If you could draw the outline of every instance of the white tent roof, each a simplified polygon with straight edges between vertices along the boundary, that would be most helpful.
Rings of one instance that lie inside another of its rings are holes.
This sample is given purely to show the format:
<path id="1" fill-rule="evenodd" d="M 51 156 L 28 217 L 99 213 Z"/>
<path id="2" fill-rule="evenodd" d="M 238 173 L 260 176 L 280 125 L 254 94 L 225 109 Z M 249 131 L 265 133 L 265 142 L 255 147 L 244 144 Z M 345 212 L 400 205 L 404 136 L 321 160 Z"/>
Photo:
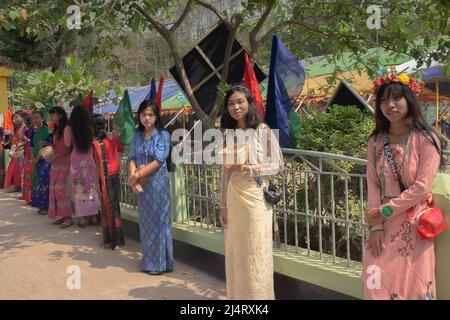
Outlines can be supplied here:
<path id="1" fill-rule="evenodd" d="M 434 60 L 432 60 L 431 66 L 427 66 L 426 64 L 423 65 L 419 68 L 417 68 L 417 61 L 414 59 L 401 64 L 396 66 L 395 68 L 397 73 L 402 73 L 411 74 L 416 72 L 419 70 L 424 69 L 435 66 L 440 65 L 440 63 Z"/>

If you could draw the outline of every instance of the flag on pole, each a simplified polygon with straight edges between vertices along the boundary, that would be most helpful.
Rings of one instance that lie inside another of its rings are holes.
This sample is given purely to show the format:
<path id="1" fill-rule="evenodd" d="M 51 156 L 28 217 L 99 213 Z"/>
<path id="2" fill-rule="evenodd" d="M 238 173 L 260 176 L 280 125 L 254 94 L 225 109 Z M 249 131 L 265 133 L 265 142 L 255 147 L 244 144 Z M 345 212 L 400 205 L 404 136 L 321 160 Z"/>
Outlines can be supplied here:
<path id="1" fill-rule="evenodd" d="M 156 87 L 155 83 L 154 78 L 152 78 L 151 83 L 151 87 L 149 92 L 145 98 L 145 100 L 154 100 L 156 96 Z"/>
<path id="2" fill-rule="evenodd" d="M 158 86 L 158 90 L 155 98 L 155 102 L 159 109 L 161 115 L 162 112 L 162 93 L 164 81 L 164 79 L 165 78 L 161 77 Z"/>
<path id="3" fill-rule="evenodd" d="M 81 93 L 79 93 L 75 99 L 71 101 L 72 106 L 80 105 L 82 103 L 83 99 L 83 97 Z"/>
<path id="4" fill-rule="evenodd" d="M 128 90 L 125 90 L 122 99 L 116 112 L 114 117 L 113 122 L 116 128 L 119 132 L 119 138 L 123 145 L 131 145 L 132 139 L 135 129 L 135 122 L 133 118 L 132 110 Z"/>
<path id="5" fill-rule="evenodd" d="M 3 127 L 5 131 L 8 130 L 13 133 L 14 133 L 14 127 L 13 123 L 12 118 L 14 112 L 12 107 L 8 107 L 7 112 L 4 116 Z"/>
<path id="6" fill-rule="evenodd" d="M 297 148 L 298 135 L 300 131 L 300 122 L 298 114 L 295 112 L 294 105 L 296 99 L 302 90 L 305 79 L 305 72 L 301 64 L 289 51 L 278 36 L 274 35 L 272 43 L 266 107 L 265 122 L 273 129 L 279 129 L 279 143 L 282 148 Z"/>
<path id="7" fill-rule="evenodd" d="M 87 108 L 92 116 L 93 112 L 93 90 L 90 90 L 90 91 L 87 96 L 82 99 L 81 104 L 83 106 Z"/>
<path id="8" fill-rule="evenodd" d="M 245 52 L 245 68 L 243 82 L 250 90 L 254 99 L 255 105 L 259 113 L 260 119 L 264 119 L 264 107 L 259 86 L 253 67 L 248 56 L 247 52 Z"/>

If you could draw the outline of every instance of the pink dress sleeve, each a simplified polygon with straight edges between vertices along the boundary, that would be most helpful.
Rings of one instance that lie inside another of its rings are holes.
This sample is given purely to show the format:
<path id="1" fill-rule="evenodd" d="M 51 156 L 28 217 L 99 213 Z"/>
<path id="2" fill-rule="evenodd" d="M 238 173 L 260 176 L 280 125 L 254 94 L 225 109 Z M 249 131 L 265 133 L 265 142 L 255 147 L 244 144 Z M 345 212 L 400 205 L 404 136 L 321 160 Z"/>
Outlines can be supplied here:
<path id="1" fill-rule="evenodd" d="M 66 126 L 66 128 L 64 130 L 64 143 L 67 148 L 70 148 L 72 144 L 71 129 L 71 127 L 70 126 Z"/>
<path id="2" fill-rule="evenodd" d="M 419 160 L 417 175 L 415 182 L 411 185 L 397 197 L 392 199 L 387 203 L 381 206 L 380 207 L 380 212 L 386 208 L 393 213 L 392 215 L 403 213 L 420 202 L 424 197 L 432 191 L 432 187 L 436 174 L 438 171 L 440 163 L 440 155 L 434 145 L 426 138 L 421 136 L 418 148 Z"/>
<path id="3" fill-rule="evenodd" d="M 377 173 L 376 166 L 376 156 L 374 153 L 374 146 L 375 144 L 373 136 L 368 142 L 368 157 L 367 155 L 368 162 L 366 168 L 367 187 L 368 193 L 368 209 L 375 208 L 379 208 L 381 204 L 381 190 L 380 179 Z"/>

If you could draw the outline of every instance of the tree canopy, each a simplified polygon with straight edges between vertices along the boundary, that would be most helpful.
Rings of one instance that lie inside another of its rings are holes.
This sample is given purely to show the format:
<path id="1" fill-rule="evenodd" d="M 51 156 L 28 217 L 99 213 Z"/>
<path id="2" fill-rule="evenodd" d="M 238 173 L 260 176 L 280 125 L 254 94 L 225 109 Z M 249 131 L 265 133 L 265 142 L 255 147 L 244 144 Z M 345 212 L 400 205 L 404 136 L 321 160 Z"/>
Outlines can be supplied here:
<path id="1" fill-rule="evenodd" d="M 432 59 L 448 64 L 449 36 L 448 16 L 449 8 L 447 1 L 424 0 L 374 1 L 369 2 L 344 0 L 316 1 L 312 0 L 210 1 L 192 0 L 164 1 L 150 0 L 66 1 L 2 0 L 0 12 L 0 37 L 9 41 L 1 41 L 0 54 L 10 58 L 13 62 L 33 66 L 50 67 L 54 70 L 64 68 L 65 58 L 74 51 L 82 51 L 84 60 L 94 64 L 98 61 L 107 61 L 108 68 L 120 68 L 123 63 L 113 49 L 120 45 L 130 48 L 126 35 L 132 33 L 147 35 L 158 33 L 179 73 L 189 100 L 199 119 L 214 120 L 219 110 L 218 104 L 209 116 L 202 111 L 188 81 L 181 58 L 187 46 L 195 42 L 200 36 L 188 28 L 194 20 L 202 21 L 203 16 L 212 15 L 215 21 L 222 21 L 230 31 L 222 77 L 226 79 L 231 46 L 231 37 L 238 35 L 248 50 L 252 61 L 260 61 L 262 65 L 268 66 L 269 51 L 271 37 L 275 32 L 281 37 L 291 51 L 300 59 L 324 54 L 331 63 L 348 51 L 354 55 L 356 63 L 366 66 L 366 71 L 373 74 L 379 67 L 377 57 L 366 54 L 370 48 L 378 47 L 400 54 L 404 54 L 418 60 L 419 64 L 430 63 Z M 66 21 L 74 15 L 67 12 L 68 6 L 75 3 L 80 9 L 80 29 L 68 30 Z M 90 41 L 80 47 L 86 37 Z M 205 25 L 205 29 L 211 27 L 209 20 Z M 131 48 L 129 55 L 134 55 Z"/>

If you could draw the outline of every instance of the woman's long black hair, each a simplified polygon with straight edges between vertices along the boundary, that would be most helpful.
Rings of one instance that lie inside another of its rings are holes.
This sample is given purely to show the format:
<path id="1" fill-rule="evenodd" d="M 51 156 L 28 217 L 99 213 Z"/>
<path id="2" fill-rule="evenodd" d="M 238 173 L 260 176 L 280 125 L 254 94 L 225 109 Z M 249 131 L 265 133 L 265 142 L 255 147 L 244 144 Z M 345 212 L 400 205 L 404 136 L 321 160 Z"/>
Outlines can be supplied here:
<path id="1" fill-rule="evenodd" d="M 60 117 L 59 122 L 54 124 L 54 134 L 56 134 L 59 140 L 60 139 L 61 139 L 63 135 L 65 127 L 67 126 L 69 120 L 66 111 L 61 107 L 57 106 L 52 108 L 49 111 L 50 114 L 55 114 L 60 115 Z"/>
<path id="2" fill-rule="evenodd" d="M 82 153 L 87 153 L 90 147 L 93 140 L 93 130 L 91 126 L 91 118 L 89 110 L 81 105 L 76 105 L 73 109 L 70 116 L 69 123 L 71 127 L 72 135 L 73 141 L 74 139 L 74 144 L 77 150 Z"/>
<path id="3" fill-rule="evenodd" d="M 140 118 L 140 114 L 144 112 L 148 107 L 152 107 L 151 108 L 156 117 L 155 128 L 159 131 L 163 130 L 164 129 L 162 123 L 159 108 L 153 100 L 144 100 L 140 105 L 138 109 L 137 116 L 138 127 L 137 130 L 140 131 L 144 131 L 145 129 L 144 125 L 141 123 Z"/>
<path id="4" fill-rule="evenodd" d="M 251 128 L 256 129 L 262 121 L 260 118 L 255 105 L 253 96 L 248 88 L 243 84 L 235 84 L 227 91 L 224 99 L 223 108 L 223 112 L 221 118 L 221 129 L 237 129 L 237 121 L 232 118 L 228 110 L 228 103 L 229 99 L 234 92 L 239 92 L 244 93 L 249 105 L 248 112 L 246 116 L 246 122 L 247 128 Z"/>
<path id="5" fill-rule="evenodd" d="M 384 84 L 378 89 L 376 96 L 376 101 L 375 118 L 376 126 L 370 137 L 375 136 L 380 133 L 389 132 L 390 126 L 390 122 L 384 115 L 381 109 L 381 101 L 386 91 L 388 97 L 395 93 L 399 93 L 407 100 L 408 111 L 406 115 L 406 123 L 413 129 L 415 129 L 426 136 L 430 142 L 434 145 L 441 157 L 441 169 L 445 164 L 445 160 L 442 152 L 446 147 L 446 142 L 442 139 L 439 136 L 435 129 L 430 126 L 426 121 L 423 115 L 420 102 L 417 97 L 407 85 L 396 82 Z"/>

